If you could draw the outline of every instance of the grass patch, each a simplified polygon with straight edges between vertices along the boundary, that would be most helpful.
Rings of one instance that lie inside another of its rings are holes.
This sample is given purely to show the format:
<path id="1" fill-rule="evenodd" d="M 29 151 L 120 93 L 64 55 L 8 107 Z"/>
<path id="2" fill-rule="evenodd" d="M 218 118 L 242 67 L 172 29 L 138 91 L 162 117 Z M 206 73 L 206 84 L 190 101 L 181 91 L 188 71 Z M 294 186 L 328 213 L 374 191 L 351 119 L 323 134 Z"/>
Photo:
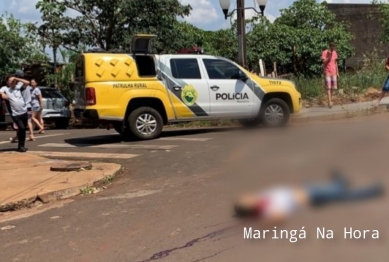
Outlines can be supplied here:
<path id="1" fill-rule="evenodd" d="M 338 83 L 338 89 L 343 91 L 344 95 L 349 96 L 358 95 L 363 93 L 369 88 L 374 88 L 379 89 L 383 84 L 388 74 L 381 69 L 381 70 L 377 72 L 363 72 L 363 71 L 353 74 L 343 74 L 339 76 Z M 324 87 L 324 78 L 304 79 L 306 78 L 297 78 L 295 80 L 298 91 L 301 93 L 303 99 L 312 99 L 314 98 L 319 99 L 325 96 Z"/>
<path id="2" fill-rule="evenodd" d="M 84 187 L 86 188 L 81 188 L 80 191 L 81 194 L 83 195 L 87 195 L 94 194 L 92 193 L 96 190 L 95 189 L 94 187 Z"/>
<path id="3" fill-rule="evenodd" d="M 113 181 L 115 177 L 114 175 L 108 175 L 110 176 L 106 176 L 104 179 L 103 184 L 106 185 L 111 184 Z"/>
<path id="4" fill-rule="evenodd" d="M 343 90 L 343 94 L 346 96 L 355 96 L 363 93 L 370 88 L 380 89 L 389 74 L 385 70 L 385 61 L 380 58 L 376 50 L 371 53 L 364 56 L 364 59 L 362 69 L 356 72 L 341 74 L 338 80 L 338 90 Z M 303 99 L 309 100 L 310 99 L 319 99 L 325 96 L 324 87 L 324 77 L 312 78 L 304 78 L 303 77 L 294 79 L 298 90 L 301 94 Z"/>

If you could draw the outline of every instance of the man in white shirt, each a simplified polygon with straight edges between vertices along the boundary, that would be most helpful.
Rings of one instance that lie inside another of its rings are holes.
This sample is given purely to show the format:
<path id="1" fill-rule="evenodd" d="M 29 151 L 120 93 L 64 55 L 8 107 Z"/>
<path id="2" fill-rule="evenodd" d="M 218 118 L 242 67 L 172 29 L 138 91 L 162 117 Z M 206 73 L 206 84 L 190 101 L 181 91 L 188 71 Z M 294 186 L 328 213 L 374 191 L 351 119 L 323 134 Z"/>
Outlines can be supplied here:
<path id="1" fill-rule="evenodd" d="M 0 94 L 4 100 L 8 100 L 10 107 L 10 113 L 14 122 L 18 128 L 17 132 L 18 138 L 18 152 L 25 152 L 28 150 L 25 146 L 26 136 L 26 130 L 28 125 L 27 104 L 24 98 L 22 93 L 21 88 L 26 88 L 30 83 L 26 80 L 12 76 L 8 76 L 6 79 L 7 86 L 2 87 L 0 90 Z M 18 83 L 22 83 L 17 86 Z"/>
<path id="2" fill-rule="evenodd" d="M 34 135 L 34 130 L 32 122 L 32 106 L 31 104 L 32 100 L 31 95 L 32 91 L 32 87 L 29 85 L 25 86 L 24 87 L 22 82 L 18 82 L 16 88 L 20 88 L 22 93 L 22 95 L 27 106 L 28 122 L 28 128 L 30 135 L 29 141 L 33 141 L 35 140 Z M 24 72 L 21 70 L 17 70 L 15 73 L 15 77 L 22 79 L 24 79 Z"/>

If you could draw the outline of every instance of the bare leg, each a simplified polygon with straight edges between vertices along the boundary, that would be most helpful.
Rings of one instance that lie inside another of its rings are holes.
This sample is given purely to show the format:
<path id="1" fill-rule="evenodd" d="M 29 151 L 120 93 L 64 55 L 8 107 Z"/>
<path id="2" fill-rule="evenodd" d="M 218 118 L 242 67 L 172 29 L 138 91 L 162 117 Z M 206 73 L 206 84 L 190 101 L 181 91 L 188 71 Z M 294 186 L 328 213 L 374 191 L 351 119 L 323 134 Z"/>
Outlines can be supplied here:
<path id="1" fill-rule="evenodd" d="M 329 108 L 332 108 L 332 90 L 330 89 L 325 90 L 327 91 L 327 95 L 328 103 Z"/>
<path id="2" fill-rule="evenodd" d="M 43 127 L 44 127 L 44 121 L 42 115 L 40 117 L 40 122 Z"/>
<path id="3" fill-rule="evenodd" d="M 38 112 L 33 112 L 32 119 L 33 122 L 38 126 L 39 130 L 40 133 L 43 129 L 44 131 L 44 127 L 41 125 L 40 121 L 41 119 L 39 118 L 41 118 Z"/>
<path id="4" fill-rule="evenodd" d="M 40 131 L 41 134 L 44 134 L 44 128 L 45 130 L 44 121 L 42 116 L 42 112 L 41 110 L 38 114 L 39 117 L 36 118 L 38 118 L 40 123 L 42 127 L 42 129 Z"/>
<path id="5" fill-rule="evenodd" d="M 30 135 L 29 134 L 29 139 L 30 141 L 34 141 L 35 140 L 33 127 L 32 123 L 32 119 L 29 119 L 28 122 L 28 127 Z"/>
<path id="6" fill-rule="evenodd" d="M 376 106 L 378 107 L 380 104 L 381 100 L 385 97 L 386 93 L 385 91 L 381 91 L 380 96 L 377 102 Z"/>

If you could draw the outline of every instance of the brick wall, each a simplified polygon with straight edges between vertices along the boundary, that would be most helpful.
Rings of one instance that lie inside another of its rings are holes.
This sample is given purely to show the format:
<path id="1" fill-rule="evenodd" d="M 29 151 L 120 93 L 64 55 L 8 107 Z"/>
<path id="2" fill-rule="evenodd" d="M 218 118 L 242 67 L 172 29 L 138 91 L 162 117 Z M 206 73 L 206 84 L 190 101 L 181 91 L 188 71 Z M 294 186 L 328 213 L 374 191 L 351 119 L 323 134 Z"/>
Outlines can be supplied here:
<path id="1" fill-rule="evenodd" d="M 376 47 L 383 59 L 389 54 L 389 45 L 381 45 L 379 40 L 382 33 L 382 28 L 379 19 L 379 13 L 376 6 L 369 4 L 328 4 L 328 8 L 335 13 L 336 19 L 340 22 L 345 22 L 349 24 L 351 33 L 356 37 L 351 42 L 355 49 L 355 55 L 346 61 L 346 66 L 356 68 L 362 66 L 363 54 L 370 53 L 374 50 L 374 47 Z"/>

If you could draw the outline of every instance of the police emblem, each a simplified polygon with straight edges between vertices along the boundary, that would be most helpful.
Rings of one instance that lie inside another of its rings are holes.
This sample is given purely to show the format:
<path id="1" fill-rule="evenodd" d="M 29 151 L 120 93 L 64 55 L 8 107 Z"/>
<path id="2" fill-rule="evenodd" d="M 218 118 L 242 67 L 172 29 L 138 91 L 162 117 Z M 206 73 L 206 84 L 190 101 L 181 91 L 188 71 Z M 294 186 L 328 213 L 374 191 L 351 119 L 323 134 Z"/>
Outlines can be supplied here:
<path id="1" fill-rule="evenodd" d="M 194 85 L 186 85 L 182 90 L 181 94 L 181 98 L 184 103 L 189 106 L 191 106 L 195 104 L 198 97 L 198 94 L 196 90 L 193 86 Z"/>

